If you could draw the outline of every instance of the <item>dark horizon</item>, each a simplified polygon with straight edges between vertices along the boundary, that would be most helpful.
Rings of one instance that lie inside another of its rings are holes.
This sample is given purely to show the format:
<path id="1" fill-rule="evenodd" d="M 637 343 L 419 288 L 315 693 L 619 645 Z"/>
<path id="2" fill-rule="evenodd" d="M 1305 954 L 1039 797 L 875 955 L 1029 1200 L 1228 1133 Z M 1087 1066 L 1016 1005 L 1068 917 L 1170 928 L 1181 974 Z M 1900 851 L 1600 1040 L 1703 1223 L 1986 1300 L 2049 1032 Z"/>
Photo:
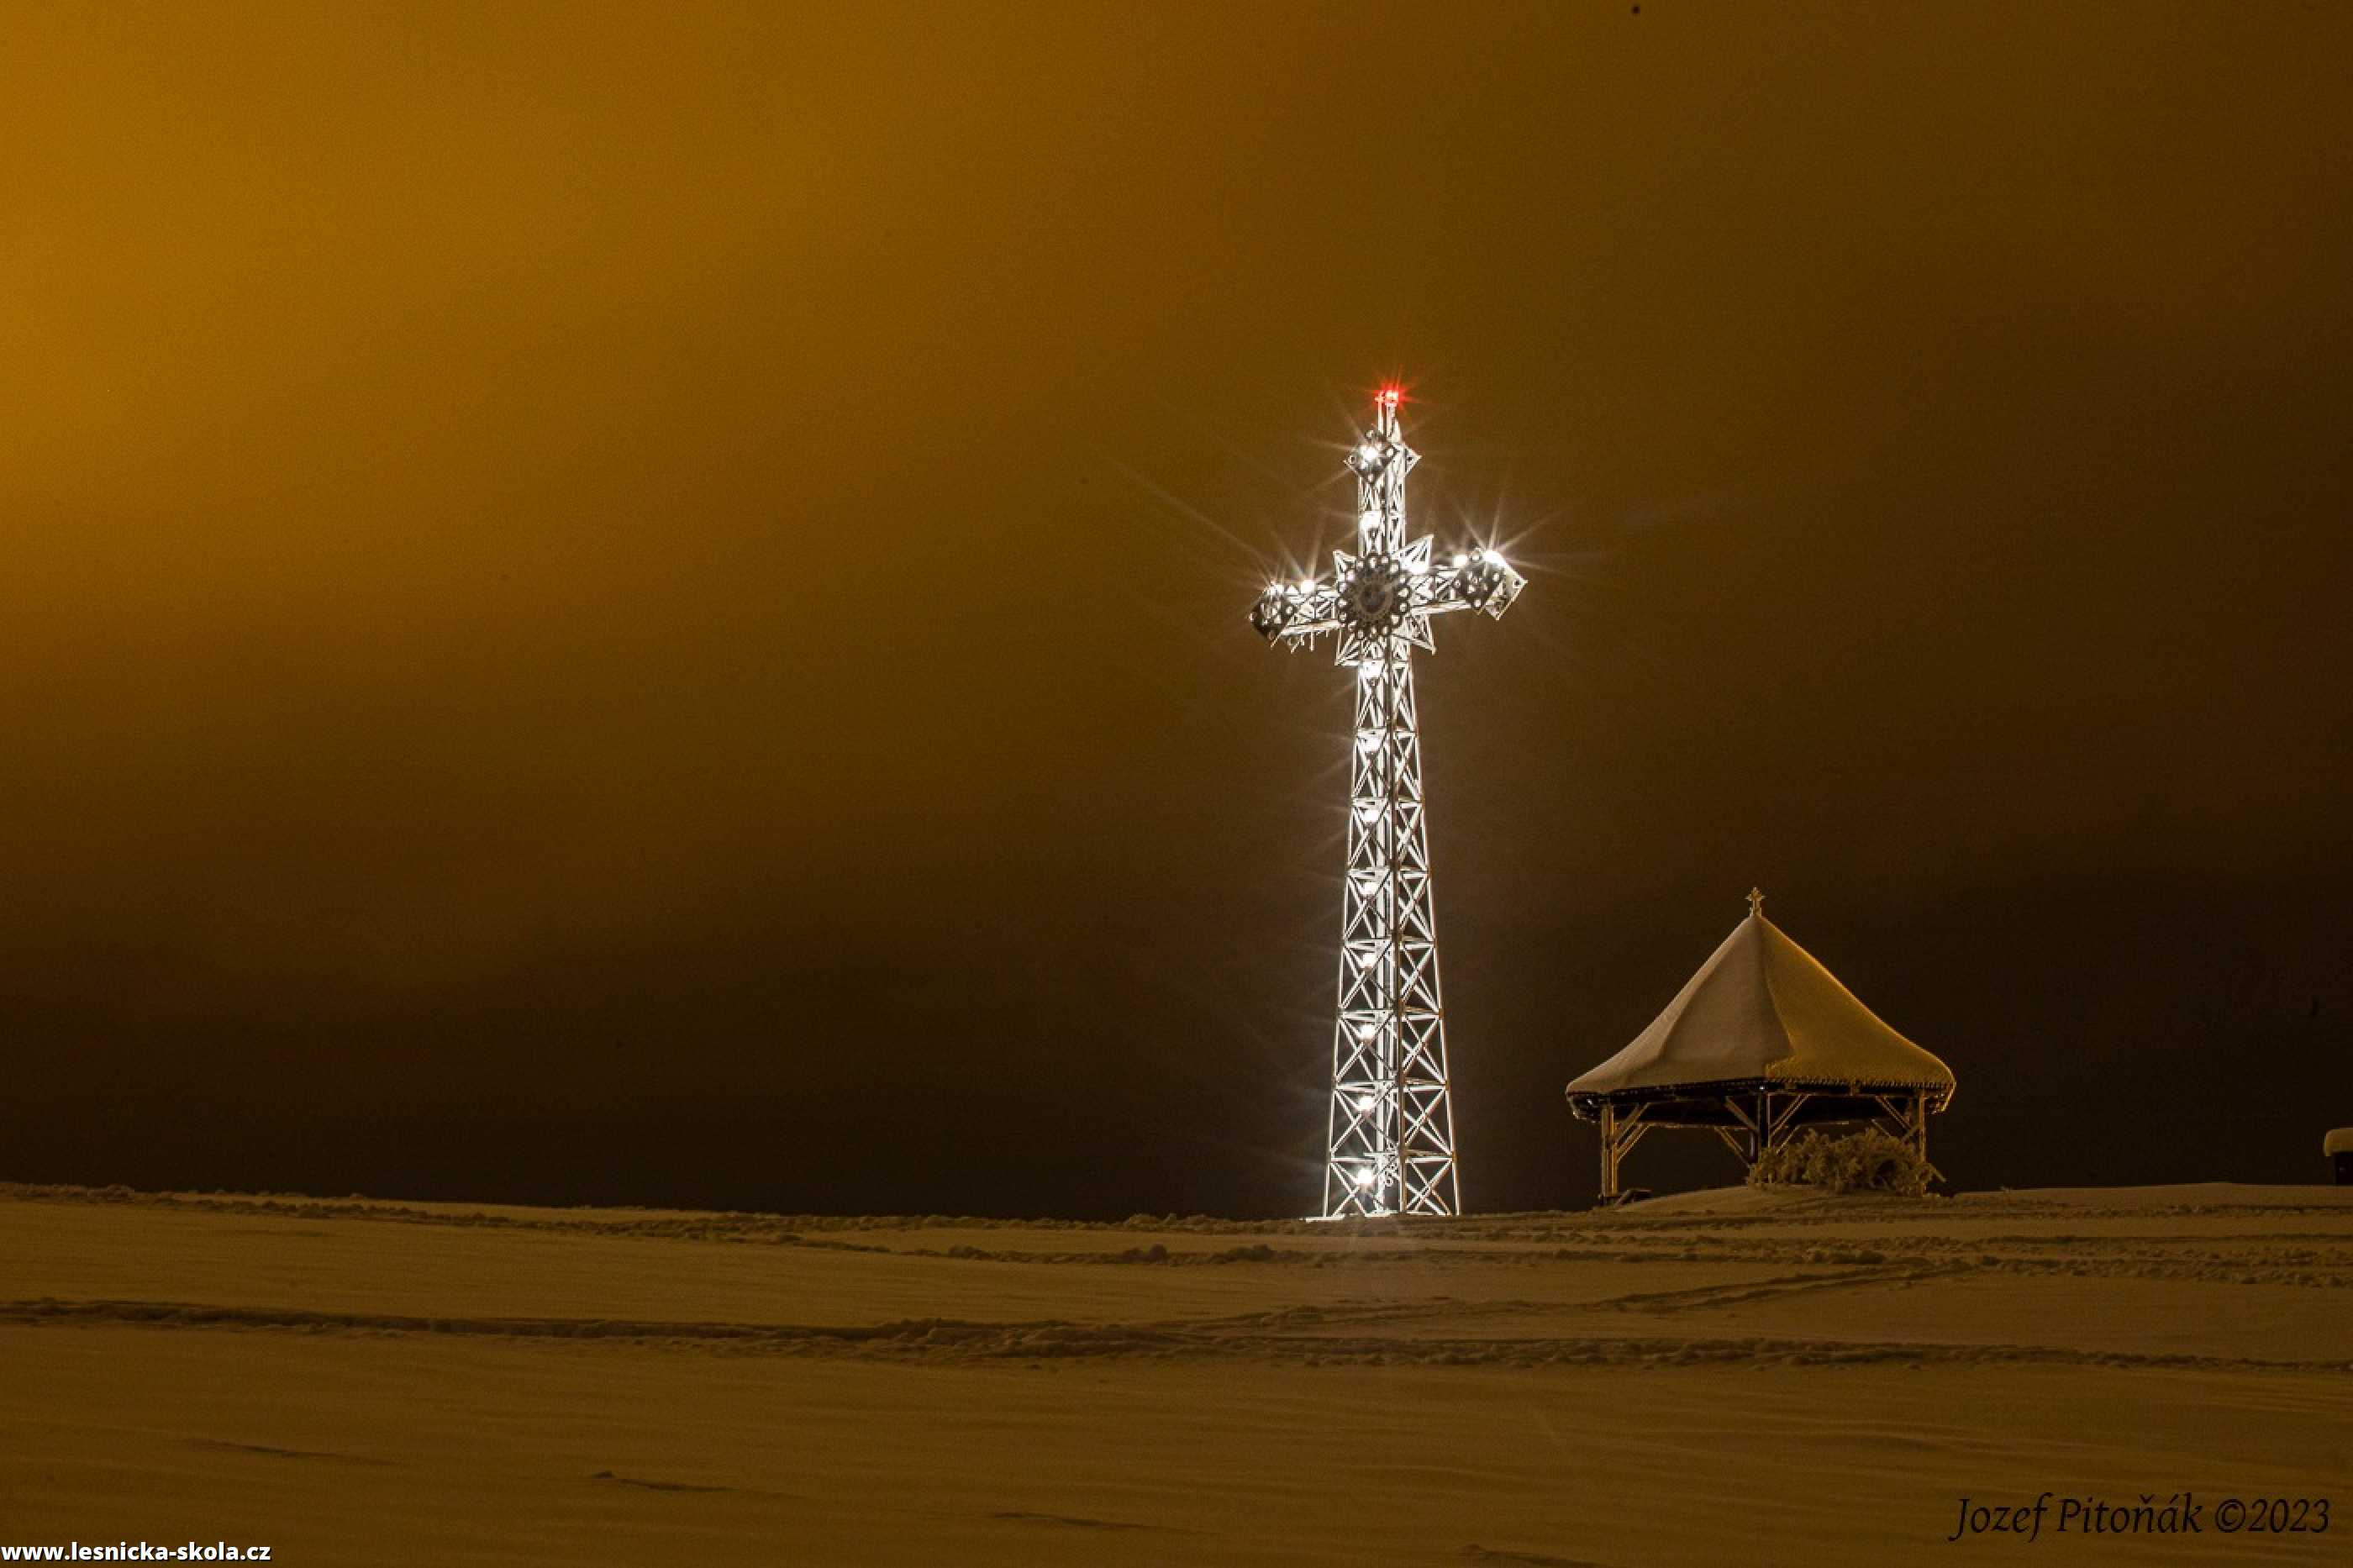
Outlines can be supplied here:
<path id="1" fill-rule="evenodd" d="M 16 743 L 0 805 L 0 1034 L 11 1058 L 0 1180 L 430 1198 L 1115 1218 L 1134 1213 L 1304 1215 L 1319 1192 L 1347 728 L 1345 672 L 1261 647 L 1245 616 L 1265 577 L 1340 541 L 1349 492 L 1337 457 L 1389 376 L 1410 387 L 1411 532 L 1506 540 L 1531 586 L 1501 625 L 1444 623 L 1417 666 L 1465 1207 L 1488 1212 L 1588 1202 L 1595 1146 L 1560 1089 L 1647 1025 L 1764 889 L 1772 919 L 1960 1082 L 1930 1153 L 1957 1187 L 2323 1179 L 2321 1133 L 2353 1121 L 2351 528 L 2353 209 L 2343 199 L 2351 13 L 2322 6 L 1711 12 L 1651 3 L 1429 16 L 1381 6 L 1185 18 L 693 10 L 659 31 L 626 11 L 30 18 L 3 42 L 23 232 L 0 264 L 18 308 L 0 371 L 16 440 L 0 477 L 0 719 Z M 1653 1188 L 1737 1179 L 1730 1155 L 1697 1134 L 1644 1143 L 1626 1177 Z"/>

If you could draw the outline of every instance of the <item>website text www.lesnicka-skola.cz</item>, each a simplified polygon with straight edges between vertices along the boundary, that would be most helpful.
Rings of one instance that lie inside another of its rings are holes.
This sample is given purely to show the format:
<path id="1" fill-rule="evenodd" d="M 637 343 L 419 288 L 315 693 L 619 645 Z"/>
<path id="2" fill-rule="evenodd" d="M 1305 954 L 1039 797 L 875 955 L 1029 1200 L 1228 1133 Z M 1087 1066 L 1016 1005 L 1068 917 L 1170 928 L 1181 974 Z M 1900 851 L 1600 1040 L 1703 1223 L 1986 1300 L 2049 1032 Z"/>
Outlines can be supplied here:
<path id="1" fill-rule="evenodd" d="M 220 1542 L 203 1543 L 192 1540 L 182 1543 L 121 1541 L 98 1543 L 69 1542 L 31 1545 L 0 1543 L 0 1563 L 268 1563 L 273 1560 L 273 1549 L 267 1545 L 241 1545 Z"/>

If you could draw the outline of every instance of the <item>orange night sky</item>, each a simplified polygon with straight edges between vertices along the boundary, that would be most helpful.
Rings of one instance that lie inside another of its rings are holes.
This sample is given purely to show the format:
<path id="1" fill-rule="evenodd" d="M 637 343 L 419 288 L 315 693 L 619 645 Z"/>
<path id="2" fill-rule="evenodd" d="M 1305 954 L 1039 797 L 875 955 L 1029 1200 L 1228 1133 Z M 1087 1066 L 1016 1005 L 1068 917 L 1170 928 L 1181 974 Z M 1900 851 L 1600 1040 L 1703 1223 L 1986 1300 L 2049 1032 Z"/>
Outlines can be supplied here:
<path id="1" fill-rule="evenodd" d="M 1774 918 L 1961 1079 L 1936 1154 L 1969 1184 L 2303 1176 L 2353 1077 L 2348 453 L 2353 453 L 2353 10 L 2317 4 L 1695 6 L 348 6 L 26 7 L 0 30 L 0 1037 L 10 1062 L 0 1179 L 921 1211 L 1301 1213 L 1319 1172 L 1347 717 L 1344 672 L 1261 648 L 1243 618 L 1266 574 L 1340 540 L 1350 492 L 1336 455 L 1384 376 L 1409 383 L 1415 531 L 1508 540 L 1532 586 L 1503 625 L 1444 623 L 1419 674 L 1466 1204 L 1554 1206 L 1591 1191 L 1590 1133 L 1568 1122 L 1559 1088 L 1640 1030 L 1765 887 Z"/>

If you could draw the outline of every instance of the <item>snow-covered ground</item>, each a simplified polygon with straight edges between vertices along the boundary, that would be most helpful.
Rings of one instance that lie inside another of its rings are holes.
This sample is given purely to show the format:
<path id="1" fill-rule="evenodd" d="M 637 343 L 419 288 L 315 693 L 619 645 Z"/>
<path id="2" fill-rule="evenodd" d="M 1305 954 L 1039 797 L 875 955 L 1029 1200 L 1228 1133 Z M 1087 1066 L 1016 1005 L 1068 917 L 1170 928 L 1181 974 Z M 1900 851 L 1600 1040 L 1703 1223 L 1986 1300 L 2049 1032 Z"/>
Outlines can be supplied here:
<path id="1" fill-rule="evenodd" d="M 2215 1185 L 1880 1200 L 1694 1194 L 1610 1214 L 1532 1214 L 1403 1224 L 872 1220 L 0 1188 L 0 1542 L 245 1542 L 293 1563 L 1941 1563 L 2023 1544 L 1989 1537 L 1948 1546 L 1962 1500 L 2309 1497 L 2336 1495 L 2332 1534 L 2042 1541 L 2071 1562 L 2339 1562 L 2353 1524 L 2353 1189 Z"/>

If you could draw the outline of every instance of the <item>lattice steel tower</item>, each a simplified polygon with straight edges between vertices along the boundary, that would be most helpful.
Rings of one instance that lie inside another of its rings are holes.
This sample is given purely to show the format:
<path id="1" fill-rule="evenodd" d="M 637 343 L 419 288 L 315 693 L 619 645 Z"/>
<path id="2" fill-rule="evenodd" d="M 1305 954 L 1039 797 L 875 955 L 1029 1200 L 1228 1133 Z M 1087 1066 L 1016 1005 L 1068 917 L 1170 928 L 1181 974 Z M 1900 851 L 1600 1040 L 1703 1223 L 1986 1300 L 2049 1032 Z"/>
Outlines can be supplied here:
<path id="1" fill-rule="evenodd" d="M 1395 388 L 1377 396 L 1375 427 L 1345 459 L 1358 479 L 1357 551 L 1335 551 L 1331 578 L 1271 584 L 1251 612 L 1252 626 L 1271 642 L 1302 647 L 1328 633 L 1337 637 L 1336 663 L 1356 668 L 1356 721 L 1324 1214 L 1326 1217 L 1399 1213 L 1454 1215 L 1459 1199 L 1411 660 L 1415 648 L 1432 649 L 1430 616 L 1472 608 L 1499 618 L 1525 584 L 1497 552 L 1475 546 L 1434 565 L 1430 537 L 1406 542 L 1404 485 L 1418 457 L 1400 438 Z"/>

